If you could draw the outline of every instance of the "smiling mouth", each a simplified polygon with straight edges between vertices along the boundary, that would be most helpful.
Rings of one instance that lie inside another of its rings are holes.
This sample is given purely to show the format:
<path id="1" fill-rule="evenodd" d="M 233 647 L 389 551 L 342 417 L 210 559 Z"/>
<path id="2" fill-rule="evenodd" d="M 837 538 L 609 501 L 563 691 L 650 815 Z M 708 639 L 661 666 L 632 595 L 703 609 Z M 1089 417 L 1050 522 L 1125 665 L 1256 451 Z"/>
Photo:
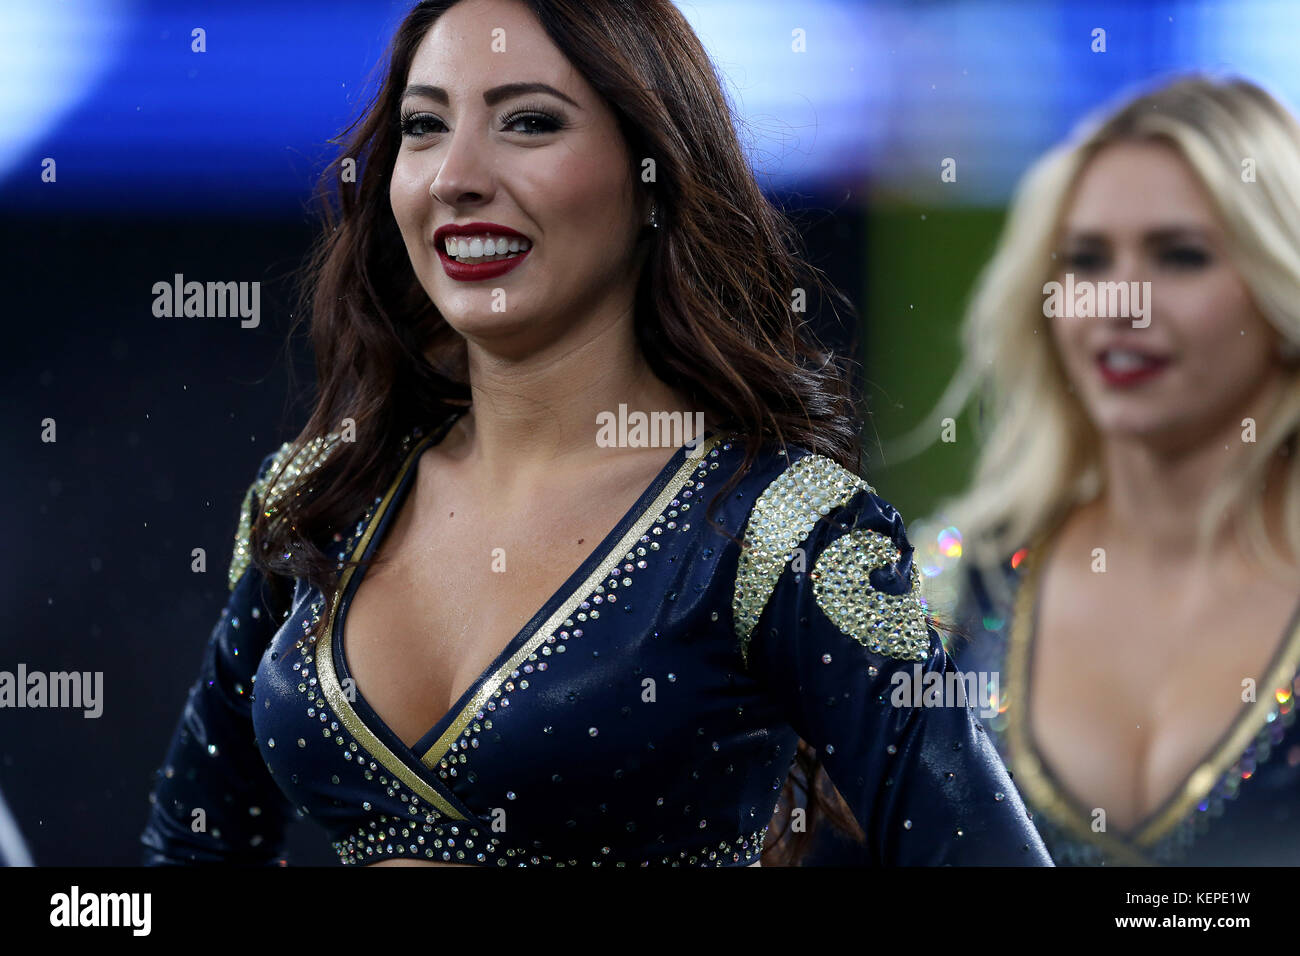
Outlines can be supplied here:
<path id="1" fill-rule="evenodd" d="M 1130 349 L 1112 348 L 1100 352 L 1096 357 L 1096 361 L 1104 370 L 1118 374 L 1126 374 L 1160 368 L 1169 362 L 1168 358 L 1149 354 Z"/>
<path id="2" fill-rule="evenodd" d="M 519 257 L 527 253 L 532 245 L 529 240 L 518 237 L 495 236 L 486 235 L 471 237 L 448 237 L 442 242 L 443 250 L 447 256 L 457 262 L 468 265 L 506 260 Z"/>

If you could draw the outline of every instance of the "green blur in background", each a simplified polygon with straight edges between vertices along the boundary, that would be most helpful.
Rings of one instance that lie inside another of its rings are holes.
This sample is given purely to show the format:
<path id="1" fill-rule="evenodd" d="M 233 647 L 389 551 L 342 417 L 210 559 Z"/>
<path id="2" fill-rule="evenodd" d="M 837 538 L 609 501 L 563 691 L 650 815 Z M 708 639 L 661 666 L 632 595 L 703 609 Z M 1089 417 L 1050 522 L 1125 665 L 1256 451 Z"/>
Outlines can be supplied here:
<path id="1" fill-rule="evenodd" d="M 951 208 L 882 204 L 873 206 L 868 226 L 868 258 L 865 279 L 864 388 L 868 417 L 863 439 L 867 477 L 881 496 L 899 510 L 909 527 L 965 486 L 977 452 L 969 407 L 957 421 L 955 443 L 940 442 L 936 425 L 933 444 L 910 460 L 891 462 L 887 447 L 928 416 L 957 368 L 961 353 L 960 323 L 977 275 L 991 256 L 1004 221 L 1005 209 Z"/>

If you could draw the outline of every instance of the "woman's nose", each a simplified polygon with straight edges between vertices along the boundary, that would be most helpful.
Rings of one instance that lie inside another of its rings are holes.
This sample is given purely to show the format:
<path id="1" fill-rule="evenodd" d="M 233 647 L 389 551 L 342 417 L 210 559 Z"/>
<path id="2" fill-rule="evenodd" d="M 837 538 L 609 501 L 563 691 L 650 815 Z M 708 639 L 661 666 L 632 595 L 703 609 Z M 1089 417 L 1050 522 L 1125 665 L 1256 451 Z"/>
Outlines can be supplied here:
<path id="1" fill-rule="evenodd" d="M 441 163 L 430 187 L 430 195 L 444 204 L 453 207 L 470 203 L 479 203 L 492 198 L 492 171 L 480 136 L 462 124 L 458 130 L 450 134 L 450 140 L 445 144 Z"/>

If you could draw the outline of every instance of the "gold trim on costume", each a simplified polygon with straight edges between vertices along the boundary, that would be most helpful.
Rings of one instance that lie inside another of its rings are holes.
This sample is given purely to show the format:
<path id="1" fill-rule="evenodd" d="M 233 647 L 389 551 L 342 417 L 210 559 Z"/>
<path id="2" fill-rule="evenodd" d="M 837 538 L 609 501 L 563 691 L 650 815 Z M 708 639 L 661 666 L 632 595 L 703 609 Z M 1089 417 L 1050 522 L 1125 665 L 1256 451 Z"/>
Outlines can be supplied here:
<path id="1" fill-rule="evenodd" d="M 318 638 L 316 658 L 319 683 L 327 702 L 349 733 L 395 777 L 444 815 L 454 820 L 466 819 L 434 787 L 414 772 L 368 728 L 353 708 L 338 681 L 334 659 L 334 634 L 336 613 L 356 567 L 350 564 L 344 571 L 332 597 L 326 632 Z M 409 469 L 430 443 L 442 433 L 442 429 L 436 429 L 415 445 L 370 519 L 363 535 L 348 554 L 349 561 L 358 553 L 363 554 L 382 520 L 384 513 Z"/>
<path id="2" fill-rule="evenodd" d="M 1046 535 L 1027 550 L 1021 570 L 1022 579 L 1016 594 L 1005 666 L 1008 672 L 1003 694 L 1007 717 L 1006 736 L 1008 752 L 1006 762 L 1013 774 L 1015 784 L 1031 808 L 1046 815 L 1077 838 L 1098 846 L 1116 862 L 1129 865 L 1151 865 L 1149 861 L 1133 850 L 1126 841 L 1105 832 L 1094 832 L 1086 822 L 1090 814 L 1055 787 L 1032 743 L 1024 719 L 1028 704 L 1028 649 L 1033 635 L 1037 593 L 1040 582 L 1038 560 Z"/>
<path id="3" fill-rule="evenodd" d="M 480 678 L 477 691 L 439 738 L 422 757 L 422 762 L 430 768 L 435 767 L 468 725 L 514 670 L 530 657 L 578 607 L 636 544 L 673 500 L 705 456 L 722 440 L 716 435 L 704 440 L 700 447 L 689 454 L 673 476 L 601 562 L 524 644 L 485 681 Z"/>
<path id="4" fill-rule="evenodd" d="M 1300 666 L 1300 620 L 1296 620 L 1293 629 L 1270 663 L 1262 686 L 1268 695 L 1243 708 L 1208 756 L 1191 771 L 1180 786 L 1127 837 L 1095 831 L 1085 822 L 1091 814 L 1057 786 L 1039 755 L 1029 727 L 1029 674 L 1041 576 L 1040 556 L 1049 536 L 1045 535 L 1027 549 L 1021 572 L 1022 578 L 1015 600 L 1006 660 L 1008 679 L 1005 686 L 1007 762 L 1014 772 L 1016 782 L 1027 802 L 1081 839 L 1098 847 L 1110 860 L 1131 865 L 1152 865 L 1136 848 L 1149 849 L 1179 824 L 1208 794 L 1265 725 L 1272 710 L 1274 689 L 1290 684 Z"/>
<path id="5" fill-rule="evenodd" d="M 1277 706 L 1275 692 L 1283 686 L 1290 688 L 1300 666 L 1300 613 L 1292 618 L 1293 629 L 1268 665 L 1265 678 L 1257 688 L 1257 700 L 1244 706 L 1210 756 L 1197 766 L 1178 789 L 1138 832 L 1137 843 L 1145 846 L 1154 843 L 1169 831 L 1209 793 L 1220 778 L 1238 759 L 1267 723 L 1269 715 Z"/>

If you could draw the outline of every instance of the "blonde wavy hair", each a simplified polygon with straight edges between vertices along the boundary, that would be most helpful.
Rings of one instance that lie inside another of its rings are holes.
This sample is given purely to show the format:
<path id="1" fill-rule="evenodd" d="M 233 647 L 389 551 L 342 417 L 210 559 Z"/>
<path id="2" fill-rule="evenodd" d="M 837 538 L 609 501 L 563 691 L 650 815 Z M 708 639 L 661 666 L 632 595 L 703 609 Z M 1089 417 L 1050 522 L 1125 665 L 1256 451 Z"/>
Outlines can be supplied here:
<path id="1" fill-rule="evenodd" d="M 943 418 L 955 418 L 978 395 L 980 449 L 967 491 L 944 504 L 938 520 L 955 525 L 962 533 L 962 556 L 987 569 L 1049 530 L 1073 508 L 1104 491 L 1098 432 L 1070 388 L 1043 314 L 1043 286 L 1057 271 L 1053 253 L 1066 203 L 1085 164 L 1101 149 L 1116 142 L 1153 139 L 1174 146 L 1205 186 L 1226 229 L 1232 261 L 1264 319 L 1281 334 L 1288 359 L 1300 350 L 1300 124 L 1272 95 L 1245 79 L 1193 75 L 1176 78 L 1083 122 L 1070 138 L 1036 161 L 1019 185 L 995 254 L 978 279 L 963 322 L 964 359 L 929 417 L 895 444 L 890 454 L 907 459 L 935 442 Z M 1288 561 L 1276 553 L 1266 529 L 1262 490 L 1275 455 L 1287 455 L 1282 532 L 1292 555 L 1300 557 L 1300 363 L 1287 362 L 1285 386 L 1240 469 L 1210 494 L 1198 518 L 1198 547 L 1208 547 L 1226 522 L 1233 521 L 1241 540 L 1271 567 Z M 1243 185 L 1243 159 L 1256 160 L 1258 181 Z"/>

